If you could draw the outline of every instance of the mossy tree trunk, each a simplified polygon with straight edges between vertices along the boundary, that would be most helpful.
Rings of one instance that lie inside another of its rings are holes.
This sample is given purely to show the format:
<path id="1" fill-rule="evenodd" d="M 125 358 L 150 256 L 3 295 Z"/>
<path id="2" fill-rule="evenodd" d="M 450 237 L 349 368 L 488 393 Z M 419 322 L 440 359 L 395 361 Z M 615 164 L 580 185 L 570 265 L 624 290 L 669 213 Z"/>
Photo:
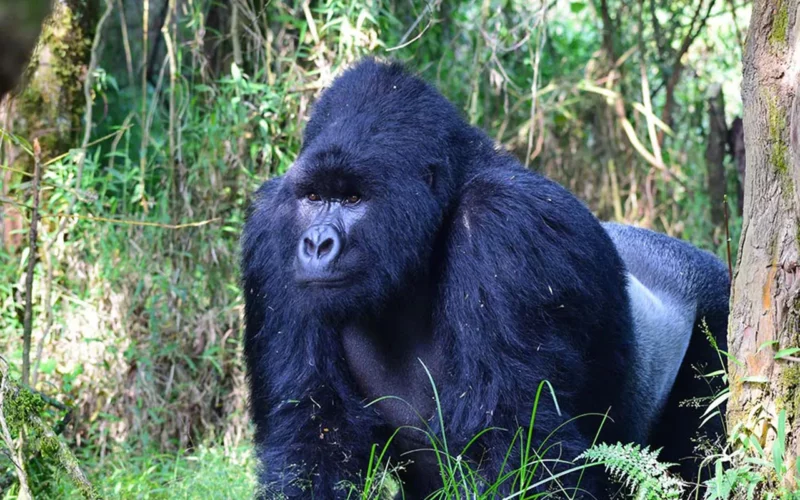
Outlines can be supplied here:
<path id="1" fill-rule="evenodd" d="M 60 154 L 64 152 L 61 148 L 75 144 L 74 139 L 82 135 L 82 112 L 85 101 L 83 94 L 83 84 L 89 59 L 96 21 L 96 0 L 69 0 L 54 2 L 54 9 L 43 27 L 39 43 L 34 53 L 26 80 L 16 95 L 12 96 L 9 116 L 5 117 L 13 133 L 31 142 L 35 138 L 39 139 L 45 155 L 49 153 Z"/>
<path id="2" fill-rule="evenodd" d="M 729 432 L 746 432 L 754 436 L 769 450 L 777 436 L 777 423 L 781 414 L 785 414 L 786 469 L 793 472 L 800 449 L 800 356 L 792 348 L 800 347 L 800 270 L 798 266 L 800 234 L 800 33 L 797 2 L 793 0 L 755 0 L 753 9 L 744 62 L 743 96 L 746 161 L 743 225 L 737 269 L 733 289 L 729 342 L 731 354 L 737 361 L 730 362 L 731 390 L 729 405 Z M 790 482 L 794 474 L 787 473 L 776 480 Z"/>
<path id="3" fill-rule="evenodd" d="M 83 129 L 82 117 L 85 104 L 83 89 L 97 17 L 97 0 L 67 0 L 53 2 L 52 12 L 45 23 L 25 77 L 16 92 L 8 95 L 0 108 L 0 128 L 30 143 L 38 139 L 42 149 L 42 158 L 46 160 L 64 153 L 75 144 Z M 0 164 L 10 165 L 12 170 L 0 171 L 0 195 L 26 204 L 32 193 L 18 191 L 18 186 L 27 186 L 25 177 L 17 172 L 33 172 L 33 158 L 14 141 L 4 140 L 0 145 Z M 4 204 L 0 209 L 0 244 L 8 248 L 19 248 L 22 242 L 20 233 L 13 231 L 25 225 L 18 206 Z"/>

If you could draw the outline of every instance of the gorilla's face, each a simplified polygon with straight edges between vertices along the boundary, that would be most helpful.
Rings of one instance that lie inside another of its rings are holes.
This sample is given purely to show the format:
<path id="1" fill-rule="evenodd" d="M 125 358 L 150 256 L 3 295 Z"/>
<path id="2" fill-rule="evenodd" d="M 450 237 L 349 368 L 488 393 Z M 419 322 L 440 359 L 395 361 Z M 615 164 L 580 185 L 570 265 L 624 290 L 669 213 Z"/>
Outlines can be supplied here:
<path id="1" fill-rule="evenodd" d="M 370 148 L 359 148 L 359 152 L 349 151 L 340 145 L 323 142 L 306 148 L 284 179 L 294 215 L 294 279 L 301 292 L 315 300 L 317 309 L 342 315 L 362 311 L 374 311 L 393 296 L 426 274 L 432 246 L 442 218 L 442 209 L 431 190 L 432 174 L 425 162 L 417 169 L 405 159 L 393 157 L 392 153 L 369 154 Z"/>

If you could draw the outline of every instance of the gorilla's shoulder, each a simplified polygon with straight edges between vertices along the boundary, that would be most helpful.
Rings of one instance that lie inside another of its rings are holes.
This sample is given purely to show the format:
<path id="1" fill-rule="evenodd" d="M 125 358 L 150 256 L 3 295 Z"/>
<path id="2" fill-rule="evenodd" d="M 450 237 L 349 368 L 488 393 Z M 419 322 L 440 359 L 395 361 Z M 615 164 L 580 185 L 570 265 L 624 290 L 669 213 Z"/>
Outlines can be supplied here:
<path id="1" fill-rule="evenodd" d="M 519 166 L 508 164 L 485 169 L 474 175 L 464 183 L 451 220 L 448 242 L 450 269 L 458 268 L 479 280 L 487 280 L 486 276 L 476 276 L 483 270 L 491 275 L 491 281 L 506 284 L 502 288 L 512 295 L 520 293 L 519 283 L 526 282 L 526 290 L 556 296 L 590 297 L 595 298 L 615 296 L 624 288 L 624 268 L 611 240 L 595 217 L 581 201 L 560 185 Z"/>
<path id="2" fill-rule="evenodd" d="M 598 221 L 585 205 L 564 187 L 536 173 L 525 169 L 511 161 L 500 157 L 491 168 L 484 169 L 468 178 L 461 188 L 456 215 L 474 223 L 474 227 L 486 231 L 501 232 L 515 238 L 526 235 L 540 235 L 562 240 L 558 246 L 563 247 L 563 239 L 572 237 L 608 239 Z M 587 246 L 586 240 L 581 246 Z"/>

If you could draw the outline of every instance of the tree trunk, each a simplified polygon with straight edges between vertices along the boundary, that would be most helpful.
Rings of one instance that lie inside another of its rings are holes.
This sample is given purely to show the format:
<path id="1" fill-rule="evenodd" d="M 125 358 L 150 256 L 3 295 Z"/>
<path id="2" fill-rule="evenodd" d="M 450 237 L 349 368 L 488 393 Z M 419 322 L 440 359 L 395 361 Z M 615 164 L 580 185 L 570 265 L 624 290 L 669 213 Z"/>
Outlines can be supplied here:
<path id="1" fill-rule="evenodd" d="M 786 454 L 784 472 L 776 471 L 777 480 L 790 487 L 800 446 L 800 360 L 786 349 L 800 346 L 800 273 L 798 269 L 798 248 L 800 244 L 800 132 L 800 31 L 797 17 L 798 3 L 793 0 L 755 0 L 744 59 L 743 97 L 746 162 L 743 225 L 737 269 L 733 289 L 729 344 L 732 356 L 741 363 L 730 362 L 729 430 L 748 431 L 770 450 L 776 438 L 779 416 L 784 410 L 786 417 Z"/>
<path id="2" fill-rule="evenodd" d="M 737 208 L 739 217 L 743 215 L 744 197 L 743 190 L 746 167 L 746 159 L 744 137 L 742 118 L 738 117 L 733 120 L 729 131 L 728 144 L 736 169 Z"/>
<path id="3" fill-rule="evenodd" d="M 725 159 L 728 133 L 725 118 L 724 96 L 720 85 L 716 84 L 711 87 L 708 98 L 709 128 L 706 152 L 707 186 L 711 208 L 711 220 L 715 227 L 720 227 L 724 220 L 724 214 L 723 205 L 726 192 Z"/>

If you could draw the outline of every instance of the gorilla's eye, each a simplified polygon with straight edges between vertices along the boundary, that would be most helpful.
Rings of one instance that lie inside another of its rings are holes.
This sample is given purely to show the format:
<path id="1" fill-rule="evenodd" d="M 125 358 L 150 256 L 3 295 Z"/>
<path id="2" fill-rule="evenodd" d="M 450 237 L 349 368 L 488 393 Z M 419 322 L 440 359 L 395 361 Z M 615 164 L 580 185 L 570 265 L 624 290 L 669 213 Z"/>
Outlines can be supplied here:
<path id="1" fill-rule="evenodd" d="M 361 201 L 361 199 L 360 195 L 356 194 L 352 194 L 345 199 L 346 204 L 356 204 Z"/>
<path id="2" fill-rule="evenodd" d="M 309 201 L 316 202 L 320 201 L 321 199 L 321 197 L 317 194 L 312 192 L 312 193 L 307 194 L 306 197 Z"/>

